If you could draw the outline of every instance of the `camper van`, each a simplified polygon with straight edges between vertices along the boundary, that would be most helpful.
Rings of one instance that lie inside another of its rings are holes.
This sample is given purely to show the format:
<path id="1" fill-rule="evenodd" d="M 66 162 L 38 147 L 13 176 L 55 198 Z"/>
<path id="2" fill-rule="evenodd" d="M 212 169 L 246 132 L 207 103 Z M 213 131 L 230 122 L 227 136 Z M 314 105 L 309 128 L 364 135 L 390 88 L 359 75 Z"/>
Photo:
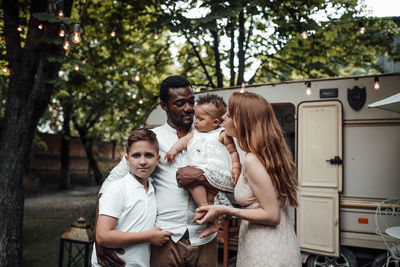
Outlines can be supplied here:
<path id="1" fill-rule="evenodd" d="M 376 231 L 375 213 L 380 203 L 387 198 L 400 198 L 400 113 L 392 111 L 393 107 L 399 109 L 398 103 L 388 108 L 373 104 L 400 93 L 400 74 L 388 74 L 386 75 L 350 77 L 281 82 L 211 90 L 195 93 L 196 97 L 203 94 L 212 93 L 222 96 L 227 103 L 232 92 L 248 91 L 262 95 L 271 103 L 295 159 L 297 167 L 297 175 L 299 187 L 298 196 L 299 205 L 294 214 L 294 223 L 304 262 L 308 266 L 357 266 L 357 254 L 361 251 L 371 254 L 385 253 L 373 259 L 375 266 L 381 266 L 386 260 L 386 245 Z M 150 128 L 166 123 L 166 114 L 157 104 L 148 114 L 145 127 Z M 391 223 L 400 227 L 400 216 L 391 216 Z M 394 210 L 399 213 L 398 205 Z"/>

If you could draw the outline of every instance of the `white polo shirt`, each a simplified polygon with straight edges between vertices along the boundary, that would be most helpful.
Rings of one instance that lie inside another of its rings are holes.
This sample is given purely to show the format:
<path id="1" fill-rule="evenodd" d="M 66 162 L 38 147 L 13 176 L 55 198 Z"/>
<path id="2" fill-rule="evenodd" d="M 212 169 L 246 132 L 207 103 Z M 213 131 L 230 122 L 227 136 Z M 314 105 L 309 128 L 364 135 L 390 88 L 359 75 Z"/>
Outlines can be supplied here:
<path id="1" fill-rule="evenodd" d="M 122 178 L 108 185 L 99 201 L 99 215 L 106 215 L 119 218 L 115 229 L 124 232 L 140 232 L 148 230 L 154 227 L 157 213 L 157 207 L 154 189 L 150 181 L 148 192 L 145 191 L 144 186 L 135 179 L 132 175 L 128 173 Z M 141 243 L 130 246 L 124 248 L 125 254 L 117 254 L 126 262 L 126 266 L 135 266 L 146 267 L 150 266 L 150 254 L 151 252 L 150 243 Z M 92 266 L 98 266 L 96 252 L 94 246 L 92 256 Z"/>
<path id="2" fill-rule="evenodd" d="M 187 229 L 188 230 L 191 245 L 196 246 L 206 244 L 215 238 L 216 233 L 200 239 L 199 235 L 206 226 L 193 222 L 193 216 L 196 208 L 196 204 L 186 189 L 178 187 L 176 179 L 176 173 L 177 169 L 188 165 L 189 163 L 186 150 L 177 154 L 174 162 L 170 164 L 164 159 L 165 155 L 178 140 L 177 131 L 166 123 L 151 130 L 156 133 L 160 148 L 160 163 L 152 175 L 154 188 L 156 192 L 157 208 L 157 212 L 156 225 L 166 231 L 171 232 L 171 237 L 174 242 L 178 242 Z M 122 159 L 120 163 L 110 172 L 110 174 L 104 182 L 100 191 L 101 194 L 111 182 L 119 179 L 129 172 L 129 167 L 126 163 L 126 159 Z"/>

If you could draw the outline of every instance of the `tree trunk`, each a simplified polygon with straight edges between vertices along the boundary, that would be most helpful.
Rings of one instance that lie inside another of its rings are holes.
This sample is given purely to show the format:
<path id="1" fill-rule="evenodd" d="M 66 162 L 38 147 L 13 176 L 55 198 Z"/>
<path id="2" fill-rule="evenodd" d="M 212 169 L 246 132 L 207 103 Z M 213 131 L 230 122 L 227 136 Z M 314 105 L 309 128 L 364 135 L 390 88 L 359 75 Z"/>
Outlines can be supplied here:
<path id="1" fill-rule="evenodd" d="M 230 39 L 231 41 L 230 56 L 229 60 L 230 59 L 229 63 L 230 67 L 230 86 L 234 86 L 235 84 L 235 80 L 236 76 L 234 63 L 235 51 L 235 29 L 233 21 L 231 21 L 230 24 Z"/>
<path id="2" fill-rule="evenodd" d="M 221 68 L 221 63 L 219 49 L 219 37 L 218 32 L 214 30 L 210 30 L 214 40 L 213 49 L 215 60 L 215 65 L 217 81 L 217 87 L 219 88 L 223 88 L 223 74 Z M 216 26 L 216 20 L 215 22 L 215 28 Z"/>
<path id="3" fill-rule="evenodd" d="M 80 139 L 85 150 L 90 168 L 93 172 L 94 177 L 97 184 L 98 185 L 100 185 L 103 181 L 103 177 L 94 155 L 93 150 L 93 142 L 92 138 L 88 137 L 87 132 L 84 128 L 80 127 L 74 119 L 73 118 L 74 125 L 76 129 L 77 129 L 80 136 Z"/>
<path id="4" fill-rule="evenodd" d="M 60 47 L 41 42 L 43 35 L 57 36 L 58 25 L 49 24 L 44 32 L 38 29 L 38 21 L 31 14 L 29 23 L 29 27 L 24 47 L 22 49 L 20 37 L 17 27 L 19 23 L 19 12 L 18 1 L 12 0 L 2 0 L 7 60 L 10 66 L 10 75 L 4 122 L 0 138 L 0 266 L 9 267 L 7 266 L 18 267 L 22 265 L 22 243 L 23 209 L 24 200 L 22 182 L 29 165 L 29 156 L 35 130 L 39 119 L 47 107 L 53 88 L 47 81 L 56 78 L 60 67 L 60 63 L 50 62 L 46 58 L 62 54 Z M 47 0 L 38 0 L 31 4 L 31 13 L 47 12 Z"/>
<path id="5" fill-rule="evenodd" d="M 244 16 L 244 11 L 242 10 L 239 14 L 239 27 L 238 48 L 238 71 L 237 84 L 235 84 L 239 86 L 244 82 L 244 78 L 245 58 L 245 53 L 244 49 L 245 37 L 244 25 L 245 21 Z"/>
<path id="6" fill-rule="evenodd" d="M 67 99 L 65 104 L 64 102 L 63 109 L 63 129 L 61 137 L 61 155 L 60 160 L 61 160 L 60 183 L 60 189 L 65 190 L 70 188 L 71 187 L 71 183 L 69 171 L 69 147 L 71 135 L 70 126 L 71 106 L 68 100 Z"/>

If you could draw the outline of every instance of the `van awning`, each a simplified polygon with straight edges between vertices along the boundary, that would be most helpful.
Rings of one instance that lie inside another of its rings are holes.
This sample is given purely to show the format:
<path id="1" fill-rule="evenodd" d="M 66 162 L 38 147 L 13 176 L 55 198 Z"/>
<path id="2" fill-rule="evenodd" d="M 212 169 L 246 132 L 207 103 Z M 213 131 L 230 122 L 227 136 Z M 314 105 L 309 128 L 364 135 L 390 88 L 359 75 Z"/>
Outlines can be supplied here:
<path id="1" fill-rule="evenodd" d="M 400 113 L 400 93 L 398 93 L 389 97 L 370 104 L 367 106 L 370 108 L 378 108 L 394 112 L 399 113 Z"/>

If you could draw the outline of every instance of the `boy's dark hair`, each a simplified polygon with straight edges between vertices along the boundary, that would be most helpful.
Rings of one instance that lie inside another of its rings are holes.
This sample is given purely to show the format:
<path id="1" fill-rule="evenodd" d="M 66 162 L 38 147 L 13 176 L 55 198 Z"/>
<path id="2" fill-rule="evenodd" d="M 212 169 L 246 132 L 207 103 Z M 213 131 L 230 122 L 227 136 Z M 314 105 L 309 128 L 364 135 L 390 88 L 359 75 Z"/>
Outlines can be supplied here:
<path id="1" fill-rule="evenodd" d="M 155 133 L 151 130 L 142 128 L 143 129 L 138 129 L 133 131 L 128 138 L 126 146 L 126 153 L 129 154 L 129 150 L 133 143 L 141 141 L 147 141 L 153 145 L 158 153 L 159 153 L 159 144 Z"/>
<path id="2" fill-rule="evenodd" d="M 174 76 L 170 76 L 163 80 L 160 86 L 160 91 L 159 93 L 160 101 L 166 103 L 167 105 L 169 94 L 169 89 L 174 88 L 172 89 L 179 88 L 183 88 L 187 86 L 191 86 L 189 81 L 185 78 L 183 76 L 175 75 Z"/>
<path id="3" fill-rule="evenodd" d="M 226 112 L 226 108 L 227 106 L 222 97 L 219 96 L 215 94 L 206 94 L 199 97 L 197 101 L 197 105 L 207 104 L 211 104 L 215 106 L 217 110 L 216 118 L 220 119 Z"/>

